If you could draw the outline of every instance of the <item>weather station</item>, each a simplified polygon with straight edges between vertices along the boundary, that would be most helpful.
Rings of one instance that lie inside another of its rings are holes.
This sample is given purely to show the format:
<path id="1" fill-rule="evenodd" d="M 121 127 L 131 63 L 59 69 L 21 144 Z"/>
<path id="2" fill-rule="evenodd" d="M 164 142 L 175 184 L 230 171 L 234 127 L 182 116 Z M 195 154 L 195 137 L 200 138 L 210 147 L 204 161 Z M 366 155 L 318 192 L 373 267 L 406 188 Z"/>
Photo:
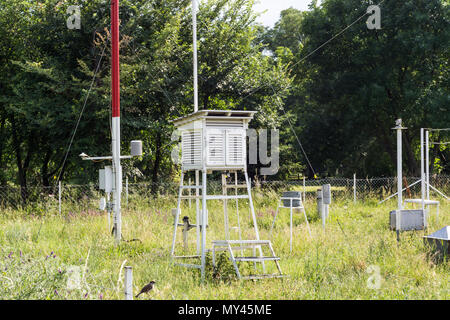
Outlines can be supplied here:
<path id="1" fill-rule="evenodd" d="M 99 172 L 99 184 L 101 189 L 105 190 L 108 197 L 108 202 L 102 199 L 99 207 L 103 210 L 107 207 L 109 219 L 109 212 L 113 211 L 113 227 L 112 231 L 117 245 L 122 238 L 121 200 L 122 184 L 122 174 L 121 159 L 130 159 L 134 157 L 138 157 L 142 155 L 142 141 L 131 141 L 131 155 L 121 156 L 120 118 L 120 71 L 119 48 L 119 0 L 111 0 L 111 29 L 112 59 L 111 74 L 112 104 L 112 128 L 111 132 L 112 138 L 112 156 L 91 157 L 84 153 L 80 154 L 81 160 L 92 161 L 101 161 L 110 160 L 113 166 L 107 166 Z M 111 203 L 109 200 L 109 195 L 112 191 L 113 197 Z"/>

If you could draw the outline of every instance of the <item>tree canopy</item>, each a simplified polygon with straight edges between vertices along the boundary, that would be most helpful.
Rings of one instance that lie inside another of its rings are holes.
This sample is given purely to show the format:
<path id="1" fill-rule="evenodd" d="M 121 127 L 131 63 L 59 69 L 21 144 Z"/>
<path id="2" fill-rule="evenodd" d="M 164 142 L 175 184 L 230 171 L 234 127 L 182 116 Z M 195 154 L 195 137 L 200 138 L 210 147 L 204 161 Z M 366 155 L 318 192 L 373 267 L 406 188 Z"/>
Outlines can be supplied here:
<path id="1" fill-rule="evenodd" d="M 313 176 L 313 167 L 320 176 L 348 176 L 354 172 L 361 176 L 389 176 L 395 173 L 395 141 L 392 129 L 395 119 L 402 118 L 407 128 L 404 138 L 404 160 L 407 173 L 419 175 L 419 127 L 448 128 L 450 117 L 449 63 L 450 31 L 448 2 L 444 0 L 385 0 L 381 6 L 381 30 L 369 30 L 365 24 L 367 3 L 356 0 L 324 0 L 319 7 L 313 0 L 308 11 L 302 12 L 293 8 L 285 9 L 272 29 L 257 24 L 252 0 L 209 0 L 200 2 L 198 17 L 199 94 L 200 108 L 248 110 L 259 111 L 253 128 L 280 129 L 280 171 L 273 179 L 286 179 L 293 175 Z M 59 179 L 71 183 L 95 182 L 100 164 L 94 165 L 81 161 L 77 154 L 105 155 L 110 152 L 110 1 L 4 0 L 0 5 L 0 185 L 18 184 L 25 195 L 28 184 L 52 185 Z M 170 120 L 193 111 L 191 0 L 121 0 L 120 5 L 121 94 L 123 150 L 127 150 L 130 139 L 144 140 L 144 156 L 124 165 L 127 176 L 156 183 L 174 178 L 178 169 L 170 160 L 172 127 Z M 431 152 L 434 172 L 449 173 L 449 146 L 435 144 Z M 81 10 L 81 29 L 69 29 L 66 22 L 69 16 L 66 9 L 71 5 L 79 5 Z M 448 133 L 433 132 L 432 141 L 448 141 Z M 80 114 L 81 118 L 69 154 L 65 157 Z M 258 166 L 250 166 L 253 174 Z"/>

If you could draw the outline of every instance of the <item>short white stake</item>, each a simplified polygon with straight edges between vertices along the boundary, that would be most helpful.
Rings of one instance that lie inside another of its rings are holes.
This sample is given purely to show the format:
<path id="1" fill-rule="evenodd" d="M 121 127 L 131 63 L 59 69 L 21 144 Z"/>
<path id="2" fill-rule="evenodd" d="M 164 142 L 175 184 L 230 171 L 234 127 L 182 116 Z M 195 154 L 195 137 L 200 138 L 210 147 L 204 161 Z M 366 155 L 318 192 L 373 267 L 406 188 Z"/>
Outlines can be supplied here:
<path id="1" fill-rule="evenodd" d="M 133 300 L 133 284 L 132 267 L 130 266 L 125 266 L 125 272 L 124 276 L 125 278 L 124 282 L 125 286 L 125 292 L 124 290 L 125 296 L 125 300 Z"/>

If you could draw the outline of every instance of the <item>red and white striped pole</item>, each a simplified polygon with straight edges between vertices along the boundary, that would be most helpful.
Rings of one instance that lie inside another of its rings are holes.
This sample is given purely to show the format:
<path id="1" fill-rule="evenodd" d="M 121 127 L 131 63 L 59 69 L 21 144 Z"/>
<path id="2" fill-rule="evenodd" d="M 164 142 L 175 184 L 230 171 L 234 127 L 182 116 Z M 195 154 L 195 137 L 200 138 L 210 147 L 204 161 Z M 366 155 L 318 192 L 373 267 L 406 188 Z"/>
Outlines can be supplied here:
<path id="1" fill-rule="evenodd" d="M 112 48 L 112 119 L 112 153 L 113 173 L 115 178 L 114 195 L 114 237 L 117 244 L 121 239 L 121 199 L 122 175 L 120 161 L 120 75 L 119 52 L 119 0 L 111 0 L 111 26 Z"/>

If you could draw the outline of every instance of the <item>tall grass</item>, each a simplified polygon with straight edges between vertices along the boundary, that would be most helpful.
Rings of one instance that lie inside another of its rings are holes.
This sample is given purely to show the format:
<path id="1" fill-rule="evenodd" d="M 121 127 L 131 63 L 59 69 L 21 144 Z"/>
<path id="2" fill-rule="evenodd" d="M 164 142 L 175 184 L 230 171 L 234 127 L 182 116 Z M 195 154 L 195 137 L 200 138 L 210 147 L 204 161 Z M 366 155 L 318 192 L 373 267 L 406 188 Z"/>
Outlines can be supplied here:
<path id="1" fill-rule="evenodd" d="M 176 206 L 176 199 L 169 197 L 153 199 L 130 196 L 129 207 L 123 209 L 123 236 L 125 240 L 138 239 L 115 246 L 108 227 L 106 214 L 94 209 L 97 201 L 64 209 L 60 217 L 56 209 L 38 210 L 14 210 L 2 209 L 0 215 L 0 299 L 123 299 L 122 265 L 133 266 L 134 292 L 151 280 L 157 281 L 154 289 L 149 295 L 141 295 L 140 299 L 450 299 L 450 265 L 448 261 L 436 265 L 427 255 L 429 249 L 423 245 L 422 236 L 450 224 L 449 203 L 441 200 L 440 220 L 437 224 L 434 208 L 430 211 L 428 231 L 404 232 L 399 244 L 394 233 L 388 229 L 388 212 L 396 207 L 395 200 L 379 205 L 375 199 L 354 204 L 344 199 L 338 200 L 330 206 L 330 217 L 324 232 L 313 201 L 307 201 L 306 207 L 313 237 L 308 234 L 302 213 L 295 213 L 293 252 L 289 252 L 289 211 L 285 209 L 279 213 L 273 234 L 269 232 L 277 204 L 278 195 L 274 192 L 263 193 L 255 191 L 254 200 L 261 239 L 271 239 L 276 253 L 281 259 L 281 268 L 288 278 L 253 281 L 241 281 L 211 277 L 212 269 L 208 269 L 208 280 L 202 285 L 198 271 L 171 265 L 169 256 L 174 220 L 170 209 Z M 224 239 L 222 201 L 211 201 L 209 207 L 208 245 L 215 239 Z M 254 237 L 248 206 L 243 203 L 239 208 L 243 239 Z M 374 275 L 370 266 L 377 266 L 380 271 L 380 287 L 376 290 L 367 284 Z M 230 200 L 229 211 L 232 227 L 237 225 L 234 202 Z M 190 234 L 190 253 L 195 253 L 195 228 Z M 193 201 L 191 209 L 183 207 L 182 215 L 195 217 Z M 182 254 L 181 231 L 176 243 L 178 253 Z M 79 276 L 76 287 L 69 285 L 77 271 Z M 237 239 L 237 231 L 231 230 L 231 236 Z"/>

